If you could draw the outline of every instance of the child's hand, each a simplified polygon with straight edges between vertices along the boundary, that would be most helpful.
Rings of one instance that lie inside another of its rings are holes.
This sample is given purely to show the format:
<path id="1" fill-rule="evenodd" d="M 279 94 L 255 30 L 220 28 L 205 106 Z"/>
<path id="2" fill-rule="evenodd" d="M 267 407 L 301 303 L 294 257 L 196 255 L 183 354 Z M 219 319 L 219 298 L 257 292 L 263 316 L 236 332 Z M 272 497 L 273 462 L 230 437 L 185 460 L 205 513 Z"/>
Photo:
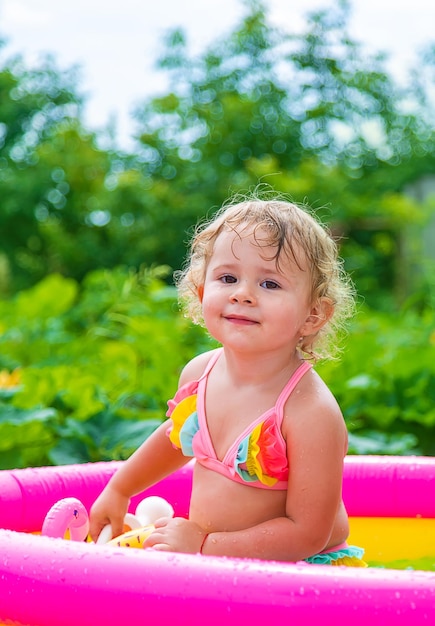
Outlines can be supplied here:
<path id="1" fill-rule="evenodd" d="M 96 542 L 103 528 L 109 523 L 112 528 L 112 536 L 115 537 L 121 534 L 124 530 L 124 518 L 127 512 L 130 500 L 128 497 L 124 496 L 109 486 L 104 489 L 91 508 L 90 513 L 90 528 L 89 532 L 92 540 Z"/>
<path id="2" fill-rule="evenodd" d="M 161 518 L 155 522 L 155 529 L 151 535 L 144 541 L 143 547 L 163 551 L 170 551 L 184 553 L 199 553 L 203 540 L 207 533 L 197 524 L 184 518 L 176 517 L 178 518 Z"/>

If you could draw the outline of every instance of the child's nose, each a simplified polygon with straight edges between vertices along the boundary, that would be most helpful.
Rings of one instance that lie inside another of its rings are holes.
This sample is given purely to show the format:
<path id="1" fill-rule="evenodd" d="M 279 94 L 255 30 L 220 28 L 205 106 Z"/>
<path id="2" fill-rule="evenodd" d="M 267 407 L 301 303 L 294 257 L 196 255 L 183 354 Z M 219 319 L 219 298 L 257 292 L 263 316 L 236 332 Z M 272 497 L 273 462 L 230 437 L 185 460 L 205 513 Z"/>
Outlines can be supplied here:
<path id="1" fill-rule="evenodd" d="M 252 289 L 248 285 L 247 281 L 241 281 L 236 284 L 230 298 L 231 301 L 237 303 L 246 303 L 250 304 L 254 303 L 255 299 Z"/>

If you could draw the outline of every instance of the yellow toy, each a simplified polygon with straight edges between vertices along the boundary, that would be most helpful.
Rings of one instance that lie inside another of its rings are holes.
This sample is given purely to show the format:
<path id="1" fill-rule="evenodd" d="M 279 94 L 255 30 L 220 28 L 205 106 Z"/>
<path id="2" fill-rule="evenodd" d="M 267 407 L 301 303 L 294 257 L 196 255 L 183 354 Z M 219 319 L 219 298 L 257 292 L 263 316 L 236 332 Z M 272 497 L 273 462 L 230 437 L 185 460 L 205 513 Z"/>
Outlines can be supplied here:
<path id="1" fill-rule="evenodd" d="M 142 527 L 136 529 L 127 531 L 116 537 L 107 542 L 106 545 L 111 546 L 117 547 L 121 547 L 142 548 L 144 542 L 153 531 L 154 529 L 154 525 L 150 525 Z"/>

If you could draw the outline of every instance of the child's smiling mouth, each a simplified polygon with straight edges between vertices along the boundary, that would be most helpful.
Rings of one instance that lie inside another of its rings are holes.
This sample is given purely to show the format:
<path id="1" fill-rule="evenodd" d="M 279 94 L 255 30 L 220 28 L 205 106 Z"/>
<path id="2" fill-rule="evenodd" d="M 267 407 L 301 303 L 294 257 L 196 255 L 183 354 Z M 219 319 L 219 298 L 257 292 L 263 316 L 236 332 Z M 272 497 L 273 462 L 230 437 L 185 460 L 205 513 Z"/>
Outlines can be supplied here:
<path id="1" fill-rule="evenodd" d="M 259 324 L 259 322 L 251 318 L 244 316 L 232 314 L 228 314 L 230 315 L 224 315 L 224 319 L 228 321 L 237 325 L 255 325 Z"/>

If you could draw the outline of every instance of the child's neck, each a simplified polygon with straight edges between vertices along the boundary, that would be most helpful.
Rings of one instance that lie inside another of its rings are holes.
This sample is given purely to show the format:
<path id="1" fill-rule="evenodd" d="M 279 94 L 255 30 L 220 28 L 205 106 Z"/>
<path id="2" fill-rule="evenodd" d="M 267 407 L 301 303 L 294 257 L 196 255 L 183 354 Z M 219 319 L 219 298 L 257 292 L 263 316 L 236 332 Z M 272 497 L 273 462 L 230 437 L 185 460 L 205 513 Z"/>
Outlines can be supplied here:
<path id="1" fill-rule="evenodd" d="M 228 374 L 235 383 L 241 385 L 256 385 L 277 379 L 288 379 L 301 363 L 300 357 L 296 350 L 287 352 L 288 354 L 283 353 L 259 354 L 254 352 L 242 353 L 223 350 L 225 358 L 224 363 Z"/>

